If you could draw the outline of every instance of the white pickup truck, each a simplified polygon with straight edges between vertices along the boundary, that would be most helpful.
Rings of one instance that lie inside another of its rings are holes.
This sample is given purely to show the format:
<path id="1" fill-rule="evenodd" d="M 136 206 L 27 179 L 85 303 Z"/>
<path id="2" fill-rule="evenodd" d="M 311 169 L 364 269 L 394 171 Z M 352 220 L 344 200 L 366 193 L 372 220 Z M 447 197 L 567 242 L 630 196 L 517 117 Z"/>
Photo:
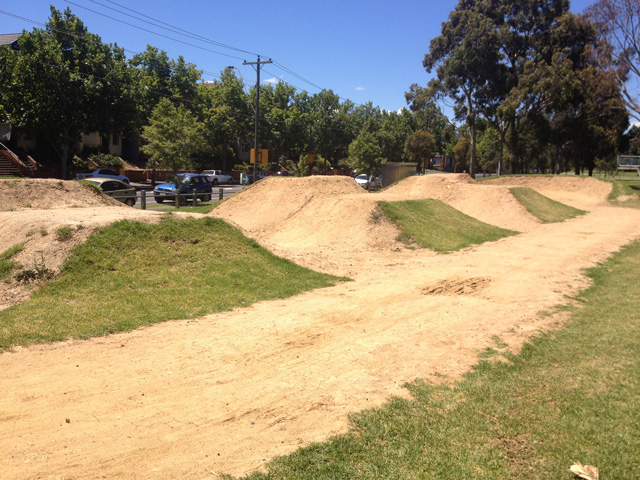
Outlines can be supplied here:
<path id="1" fill-rule="evenodd" d="M 233 178 L 222 170 L 204 170 L 201 174 L 205 176 L 208 182 L 215 186 L 215 185 L 220 184 L 233 184 Z"/>

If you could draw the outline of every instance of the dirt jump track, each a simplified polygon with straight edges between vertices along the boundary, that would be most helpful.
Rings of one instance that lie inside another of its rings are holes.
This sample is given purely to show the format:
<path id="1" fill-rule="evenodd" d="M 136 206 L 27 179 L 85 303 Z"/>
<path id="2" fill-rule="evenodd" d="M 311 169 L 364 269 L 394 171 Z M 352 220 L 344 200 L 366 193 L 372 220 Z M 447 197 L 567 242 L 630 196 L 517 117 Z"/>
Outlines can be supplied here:
<path id="1" fill-rule="evenodd" d="M 353 281 L 282 300 L 261 302 L 250 307 L 189 320 L 167 322 L 125 334 L 18 349 L 0 354 L 0 477 L 6 479 L 182 478 L 210 479 L 221 473 L 244 474 L 263 467 L 265 460 L 346 430 L 348 413 L 381 404 L 392 395 L 407 395 L 402 385 L 415 379 L 456 379 L 478 361 L 478 353 L 488 346 L 495 347 L 496 335 L 514 351 L 535 332 L 559 326 L 563 317 L 543 315 L 589 284 L 582 271 L 597 264 L 640 235 L 640 211 L 610 206 L 606 200 L 612 186 L 596 180 L 579 178 L 508 178 L 477 184 L 465 175 L 433 175 L 409 178 L 380 193 L 368 194 L 347 177 L 276 178 L 264 180 L 223 202 L 212 214 L 224 218 L 276 253 L 316 270 L 349 276 Z M 398 232 L 380 216 L 376 200 L 395 200 L 437 198 L 482 221 L 523 233 L 447 255 L 404 248 L 394 240 Z M 53 235 L 34 235 L 32 231 L 64 224 L 96 225 L 131 216 L 152 221 L 155 214 L 101 204 L 79 209 L 51 202 L 47 210 L 19 206 L 0 213 L 0 251 L 23 240 L 31 251 L 54 255 Z M 588 211 L 586 215 L 558 224 L 541 224 L 517 203 L 507 188 L 514 185 L 530 187 L 551 198 Z"/>

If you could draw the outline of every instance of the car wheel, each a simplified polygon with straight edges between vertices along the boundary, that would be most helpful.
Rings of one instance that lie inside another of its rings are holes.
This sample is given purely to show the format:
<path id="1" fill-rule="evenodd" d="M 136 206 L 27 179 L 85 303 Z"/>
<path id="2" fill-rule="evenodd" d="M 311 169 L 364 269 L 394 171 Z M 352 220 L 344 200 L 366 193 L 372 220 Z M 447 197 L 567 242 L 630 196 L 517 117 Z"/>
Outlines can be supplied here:
<path id="1" fill-rule="evenodd" d="M 211 201 L 211 195 L 206 195 L 203 197 L 203 201 L 205 202 L 207 202 Z"/>
<path id="2" fill-rule="evenodd" d="M 157 203 L 162 204 L 164 201 L 164 199 L 162 198 L 157 198 L 155 199 Z"/>
<path id="3" fill-rule="evenodd" d="M 133 207 L 135 205 L 136 201 L 135 199 L 131 198 L 127 198 L 125 202 L 125 204 L 129 206 L 129 207 Z"/>
<path id="4" fill-rule="evenodd" d="M 214 186 L 218 184 L 218 179 L 214 179 L 212 183 Z"/>

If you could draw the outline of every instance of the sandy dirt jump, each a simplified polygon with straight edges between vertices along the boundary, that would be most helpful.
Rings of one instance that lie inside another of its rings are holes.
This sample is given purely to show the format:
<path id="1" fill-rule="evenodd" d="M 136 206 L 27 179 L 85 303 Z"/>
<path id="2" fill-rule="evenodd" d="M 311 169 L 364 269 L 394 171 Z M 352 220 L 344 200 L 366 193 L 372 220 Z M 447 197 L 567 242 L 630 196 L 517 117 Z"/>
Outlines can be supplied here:
<path id="1" fill-rule="evenodd" d="M 263 467 L 266 460 L 346 430 L 348 413 L 381 404 L 392 395 L 407 395 L 402 385 L 415 379 L 457 378 L 477 362 L 479 351 L 494 345 L 496 336 L 515 350 L 533 333 L 560 325 L 563 317 L 543 315 L 589 284 L 582 270 L 594 266 L 640 235 L 640 211 L 610 206 L 606 200 L 612 186 L 596 180 L 577 178 L 504 179 L 476 184 L 466 175 L 432 175 L 409 178 L 386 190 L 371 195 L 345 177 L 272 178 L 259 182 L 221 204 L 212 214 L 228 220 L 274 252 L 311 268 L 353 278 L 336 286 L 192 320 L 174 321 L 104 338 L 21 348 L 0 355 L 0 474 L 3 479 L 185 478 L 210 479 L 221 473 L 244 474 Z M 396 242 L 397 229 L 382 218 L 376 202 L 435 197 L 482 221 L 523 233 L 442 256 L 427 250 L 408 250 Z M 0 212 L 2 245 L 11 244 L 42 222 L 71 223 L 85 210 L 107 222 L 135 210 L 117 207 L 95 206 L 87 208 L 28 209 Z M 528 186 L 549 197 L 588 211 L 586 215 L 558 224 L 542 224 L 526 212 L 509 192 L 509 186 Z"/>

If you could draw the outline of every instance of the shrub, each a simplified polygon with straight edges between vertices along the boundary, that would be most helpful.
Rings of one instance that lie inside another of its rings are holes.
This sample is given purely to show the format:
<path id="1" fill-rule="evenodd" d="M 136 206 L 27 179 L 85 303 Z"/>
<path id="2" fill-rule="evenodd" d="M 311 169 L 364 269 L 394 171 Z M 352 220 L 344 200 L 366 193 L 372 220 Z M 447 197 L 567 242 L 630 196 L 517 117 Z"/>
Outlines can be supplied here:
<path id="1" fill-rule="evenodd" d="M 116 156 L 112 154 L 99 153 L 92 156 L 92 160 L 100 166 L 104 167 L 121 168 L 123 164 L 122 160 Z"/>

